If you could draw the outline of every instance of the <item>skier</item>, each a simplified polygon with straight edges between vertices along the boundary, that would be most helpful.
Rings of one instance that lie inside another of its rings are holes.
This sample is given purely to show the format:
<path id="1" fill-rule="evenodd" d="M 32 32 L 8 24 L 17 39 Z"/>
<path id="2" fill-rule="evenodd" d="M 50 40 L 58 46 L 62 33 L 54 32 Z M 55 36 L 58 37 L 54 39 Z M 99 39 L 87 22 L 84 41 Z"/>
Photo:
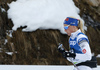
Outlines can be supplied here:
<path id="1" fill-rule="evenodd" d="M 84 33 L 82 22 L 78 19 L 69 17 L 67 17 L 64 22 L 64 26 L 65 32 L 66 32 L 69 37 L 70 35 L 69 42 L 70 50 L 68 51 L 64 48 L 63 44 L 60 44 L 58 47 L 59 52 L 61 52 L 64 58 L 65 58 L 74 64 L 74 70 L 92 70 L 92 68 L 95 68 L 97 64 L 96 59 L 95 57 L 92 57 L 91 51 L 88 38 Z"/>

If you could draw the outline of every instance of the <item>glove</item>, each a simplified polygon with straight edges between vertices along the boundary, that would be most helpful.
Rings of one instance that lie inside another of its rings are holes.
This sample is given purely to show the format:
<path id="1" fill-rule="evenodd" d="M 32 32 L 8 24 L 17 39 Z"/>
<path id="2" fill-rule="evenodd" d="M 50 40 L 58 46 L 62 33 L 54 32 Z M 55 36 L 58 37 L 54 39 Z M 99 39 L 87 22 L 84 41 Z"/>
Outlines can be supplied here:
<path id="1" fill-rule="evenodd" d="M 61 53 L 65 52 L 65 49 L 63 48 L 63 44 L 59 44 L 58 49 L 59 52 Z"/>
<path id="2" fill-rule="evenodd" d="M 63 56 L 64 58 L 71 57 L 75 59 L 76 55 L 75 53 L 70 53 L 72 52 L 65 51 L 64 53 L 63 51 Z"/>

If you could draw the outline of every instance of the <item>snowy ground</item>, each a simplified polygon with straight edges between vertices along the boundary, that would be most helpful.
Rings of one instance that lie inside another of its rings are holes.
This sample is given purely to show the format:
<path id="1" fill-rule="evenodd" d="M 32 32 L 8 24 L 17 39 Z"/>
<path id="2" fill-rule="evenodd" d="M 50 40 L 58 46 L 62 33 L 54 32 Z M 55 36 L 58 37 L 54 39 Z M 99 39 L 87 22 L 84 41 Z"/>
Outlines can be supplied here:
<path id="1" fill-rule="evenodd" d="M 73 70 L 74 67 L 72 66 L 67 66 L 55 65 L 57 66 L 51 65 L 0 65 L 0 70 Z M 92 69 L 95 70 L 100 70 L 100 66 L 97 66 L 99 67 Z"/>

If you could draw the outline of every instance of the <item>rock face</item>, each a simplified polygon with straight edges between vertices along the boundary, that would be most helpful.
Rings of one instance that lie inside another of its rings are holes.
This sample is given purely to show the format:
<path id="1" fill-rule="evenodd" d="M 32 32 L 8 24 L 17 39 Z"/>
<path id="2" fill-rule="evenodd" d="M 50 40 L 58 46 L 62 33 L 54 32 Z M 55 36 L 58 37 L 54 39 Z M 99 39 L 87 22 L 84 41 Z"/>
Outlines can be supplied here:
<path id="1" fill-rule="evenodd" d="M 87 3 L 91 6 L 98 7 L 100 4 L 100 0 L 85 0 L 86 2 Z"/>
<path id="2" fill-rule="evenodd" d="M 25 64 L 42 65 L 59 65 L 64 64 L 68 65 L 72 63 L 69 62 L 61 56 L 62 55 L 58 52 L 57 47 L 59 43 L 63 43 L 66 48 L 67 50 L 68 48 L 68 36 L 60 33 L 59 30 L 37 30 L 33 32 L 22 32 L 22 29 L 24 28 L 21 27 L 15 31 L 13 31 L 11 30 L 13 25 L 12 21 L 7 17 L 7 13 L 6 11 L 10 8 L 7 5 L 7 4 L 15 0 L 0 0 L 0 7 L 5 9 L 4 13 L 3 10 L 0 9 L 0 64 Z M 100 53 L 100 22 L 99 24 L 100 20 L 100 4 L 98 2 L 95 1 L 100 1 L 98 0 L 94 0 L 97 4 L 94 3 L 93 0 L 85 0 L 81 1 L 79 0 L 75 0 L 75 2 L 76 6 L 80 8 L 80 16 L 86 21 L 85 23 L 88 29 L 87 29 L 86 33 L 90 40 L 90 45 L 93 53 L 97 54 Z M 98 59 L 98 63 L 100 63 L 99 61 Z M 11 36 L 12 34 L 12 38 Z M 97 9 L 99 10 L 96 10 Z"/>

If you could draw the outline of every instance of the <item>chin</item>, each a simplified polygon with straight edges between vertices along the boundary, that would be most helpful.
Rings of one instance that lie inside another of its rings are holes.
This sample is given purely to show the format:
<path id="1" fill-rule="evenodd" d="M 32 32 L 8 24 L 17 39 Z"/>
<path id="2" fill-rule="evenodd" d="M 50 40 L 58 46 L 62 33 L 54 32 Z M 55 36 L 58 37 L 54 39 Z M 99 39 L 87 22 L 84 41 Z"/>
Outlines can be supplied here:
<path id="1" fill-rule="evenodd" d="M 69 36 L 70 36 L 70 34 L 66 34 Z"/>

